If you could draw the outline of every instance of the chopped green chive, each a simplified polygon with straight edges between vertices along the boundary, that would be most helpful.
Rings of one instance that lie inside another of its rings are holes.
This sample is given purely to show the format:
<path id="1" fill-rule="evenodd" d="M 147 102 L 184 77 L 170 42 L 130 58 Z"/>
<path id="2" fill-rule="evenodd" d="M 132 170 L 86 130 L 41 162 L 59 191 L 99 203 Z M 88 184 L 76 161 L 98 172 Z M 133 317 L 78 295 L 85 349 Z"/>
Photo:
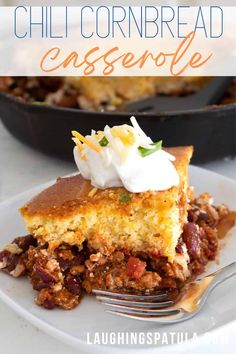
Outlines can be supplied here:
<path id="1" fill-rule="evenodd" d="M 155 152 L 159 151 L 162 147 L 162 140 L 159 141 L 155 143 L 151 144 L 154 147 L 152 148 L 145 148 L 141 146 L 138 147 L 138 149 L 142 157 L 145 157 Z"/>
<path id="2" fill-rule="evenodd" d="M 131 195 L 127 194 L 124 194 L 120 195 L 120 202 L 126 203 L 127 202 L 131 200 Z"/>
<path id="3" fill-rule="evenodd" d="M 104 147 L 108 145 L 109 142 L 105 136 L 99 141 L 100 146 Z"/>

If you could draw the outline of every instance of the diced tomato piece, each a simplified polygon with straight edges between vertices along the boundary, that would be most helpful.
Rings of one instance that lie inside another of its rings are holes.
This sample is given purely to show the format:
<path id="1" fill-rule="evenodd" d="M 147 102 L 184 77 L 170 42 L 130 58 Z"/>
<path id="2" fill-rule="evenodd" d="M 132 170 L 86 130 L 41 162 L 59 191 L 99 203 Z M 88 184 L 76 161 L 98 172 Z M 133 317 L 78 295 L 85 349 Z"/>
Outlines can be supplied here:
<path id="1" fill-rule="evenodd" d="M 160 255 L 160 251 L 157 250 L 153 252 L 152 253 L 153 258 L 160 258 L 161 254 Z"/>
<path id="2" fill-rule="evenodd" d="M 146 262 L 142 261 L 139 259 L 135 257 L 131 256 L 128 260 L 127 264 L 126 273 L 130 278 L 135 279 L 140 279 L 142 276 L 145 270 L 146 266 Z"/>

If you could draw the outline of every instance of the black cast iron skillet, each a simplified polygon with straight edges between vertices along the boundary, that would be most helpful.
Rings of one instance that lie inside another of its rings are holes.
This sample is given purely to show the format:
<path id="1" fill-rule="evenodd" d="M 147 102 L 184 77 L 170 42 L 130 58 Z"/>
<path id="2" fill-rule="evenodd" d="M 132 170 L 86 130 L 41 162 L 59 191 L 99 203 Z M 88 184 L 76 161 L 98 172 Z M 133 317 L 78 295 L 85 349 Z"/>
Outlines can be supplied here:
<path id="1" fill-rule="evenodd" d="M 139 112 L 145 112 L 149 114 L 154 114 L 158 112 L 164 112 L 168 113 L 186 110 L 200 109 L 209 105 L 212 105 L 220 101 L 233 78 L 231 77 L 214 77 L 209 80 L 202 88 L 195 93 L 185 96 L 163 96 L 157 95 L 127 102 L 118 107 L 118 111 Z"/>
<path id="2" fill-rule="evenodd" d="M 52 106 L 28 104 L 20 101 L 14 97 L 6 94 L 0 93 L 0 116 L 4 124 L 11 133 L 20 140 L 41 151 L 61 158 L 72 159 L 72 149 L 74 144 L 71 140 L 71 130 L 76 130 L 85 135 L 90 133 L 91 129 L 102 130 L 107 123 L 110 126 L 128 123 L 131 113 L 127 112 L 93 112 L 77 109 L 63 108 Z M 204 162 L 228 156 L 232 156 L 236 155 L 236 104 L 228 104 L 230 105 L 211 106 L 201 109 L 190 110 L 181 112 L 173 112 L 161 114 L 157 114 L 137 113 L 136 117 L 139 123 L 146 133 L 155 141 L 162 139 L 165 146 L 193 145 L 195 150 L 193 162 Z"/>

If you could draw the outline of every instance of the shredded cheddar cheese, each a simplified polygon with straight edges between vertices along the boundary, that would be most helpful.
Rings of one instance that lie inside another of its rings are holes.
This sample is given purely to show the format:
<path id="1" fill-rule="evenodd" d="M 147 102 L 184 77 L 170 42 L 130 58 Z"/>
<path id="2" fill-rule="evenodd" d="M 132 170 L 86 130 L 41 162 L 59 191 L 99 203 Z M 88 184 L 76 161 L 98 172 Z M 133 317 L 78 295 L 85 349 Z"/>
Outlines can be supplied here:
<path id="1" fill-rule="evenodd" d="M 75 138 L 72 138 L 72 139 L 76 145 L 77 148 L 80 154 L 82 160 L 86 161 L 86 155 L 85 157 L 84 152 L 82 144 L 79 139 Z"/>
<path id="2" fill-rule="evenodd" d="M 118 137 L 125 145 L 131 145 L 135 143 L 135 137 L 132 131 L 130 131 L 130 130 L 117 127 L 113 127 L 111 130 L 114 137 Z"/>
<path id="3" fill-rule="evenodd" d="M 102 131 L 97 131 L 96 137 L 99 142 L 104 136 L 104 132 Z"/>
<path id="4" fill-rule="evenodd" d="M 89 194 L 88 192 L 88 197 L 92 198 L 96 193 L 97 192 L 97 188 L 92 188 L 94 189 L 90 190 Z"/>
<path id="5" fill-rule="evenodd" d="M 74 131 L 72 131 L 72 135 L 80 141 L 86 144 L 92 149 L 98 153 L 102 152 L 101 151 L 101 147 L 97 145 L 93 142 L 79 133 L 80 132 Z"/>

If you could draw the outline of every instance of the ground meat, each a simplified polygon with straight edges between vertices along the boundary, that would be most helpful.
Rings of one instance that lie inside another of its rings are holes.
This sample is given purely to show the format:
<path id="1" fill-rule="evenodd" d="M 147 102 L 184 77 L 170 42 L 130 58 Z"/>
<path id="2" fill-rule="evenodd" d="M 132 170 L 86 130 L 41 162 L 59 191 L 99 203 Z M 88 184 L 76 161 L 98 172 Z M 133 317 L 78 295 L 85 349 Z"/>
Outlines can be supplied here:
<path id="1" fill-rule="evenodd" d="M 26 274 L 26 268 L 24 260 L 25 252 L 28 251 L 29 247 L 33 246 L 33 247 L 37 246 L 37 240 L 31 235 L 27 235 L 27 236 L 15 238 L 11 244 L 7 245 L 6 245 L 4 250 L 0 252 L 0 269 L 1 269 L 5 272 L 15 277 L 18 277 Z"/>
<path id="2" fill-rule="evenodd" d="M 48 252 L 48 245 L 37 245 L 37 241 L 30 235 L 23 237 L 18 237 L 0 253 L 0 268 L 11 275 L 17 277 L 27 273 L 34 289 L 40 293 L 35 299 L 36 303 L 48 309 L 58 306 L 64 309 L 71 309 L 78 305 L 82 294 L 82 285 L 84 266 L 84 262 L 89 256 L 86 243 L 81 251 L 75 246 L 62 245 L 53 252 Z"/>
<path id="3" fill-rule="evenodd" d="M 92 254 L 86 264 L 84 275 L 83 287 L 85 288 L 86 292 L 91 293 L 93 288 L 114 290 L 119 289 L 119 291 L 138 292 L 144 291 L 148 292 L 152 289 L 156 289 L 159 285 L 161 278 L 158 273 L 146 270 L 146 262 L 140 258 L 124 253 L 126 252 L 118 251 L 108 256 L 103 256 L 100 254 Z"/>
<path id="4" fill-rule="evenodd" d="M 84 291 L 90 294 L 93 288 L 116 291 L 148 294 L 163 291 L 167 292 L 169 297 L 173 298 L 177 296 L 181 287 L 188 276 L 193 277 L 204 272 L 206 264 L 211 260 L 215 259 L 218 248 L 218 228 L 224 235 L 235 222 L 236 214 L 229 211 L 227 207 L 223 205 L 215 207 L 211 204 L 211 197 L 206 193 L 191 202 L 188 214 L 188 222 L 184 225 L 183 232 L 176 247 L 176 251 L 179 258 L 183 257 L 186 250 L 189 256 L 189 262 L 187 272 L 177 260 L 171 263 L 157 252 L 150 254 L 144 252 L 137 254 L 132 254 L 126 250 L 117 250 L 113 252 L 95 252 L 84 242 L 81 248 L 62 244 L 56 249 L 49 251 L 47 244 L 38 245 L 36 240 L 31 234 L 24 237 L 18 237 L 0 253 L 0 269 L 15 277 L 27 274 L 34 289 L 39 292 L 34 302 L 47 309 L 58 307 L 68 310 L 78 306 Z"/>
<path id="5" fill-rule="evenodd" d="M 39 293 L 35 300 L 36 304 L 45 308 L 46 309 L 52 309 L 56 306 L 55 305 L 54 299 L 53 292 L 46 289 L 42 289 Z"/>
<path id="6" fill-rule="evenodd" d="M 102 289 L 108 289 L 112 291 L 119 290 L 117 291 L 137 293 L 143 292 L 148 293 L 153 290 L 158 288 L 161 280 L 161 278 L 158 273 L 145 271 L 142 276 L 138 279 L 133 279 L 128 276 L 126 272 L 127 263 L 123 262 L 120 264 L 110 264 L 110 266 L 106 265 L 105 267 L 99 266 L 91 272 L 85 269 L 85 275 L 83 283 L 83 287 L 85 288 L 86 292 L 91 293 L 93 288 Z"/>
<path id="7" fill-rule="evenodd" d="M 79 303 L 80 301 L 80 297 L 78 296 L 76 296 L 66 289 L 64 288 L 54 293 L 54 299 L 56 306 L 57 306 L 63 309 L 68 310 L 75 308 Z"/>
<path id="8" fill-rule="evenodd" d="M 69 310 L 75 307 L 79 302 L 82 295 L 82 282 L 81 271 L 78 275 L 70 272 L 76 267 L 83 266 L 85 259 L 85 251 L 84 249 L 80 252 L 77 247 L 70 247 L 66 245 L 62 245 L 52 253 L 44 249 L 31 248 L 27 253 L 27 259 L 26 264 L 31 281 L 34 289 L 39 291 L 39 294 L 36 298 L 36 303 L 46 308 L 52 308 L 56 306 Z"/>
<path id="9" fill-rule="evenodd" d="M 56 292 L 51 291 L 53 290 L 46 289 L 42 289 L 39 293 L 35 300 L 36 304 L 43 307 L 47 309 L 52 309 L 56 306 L 57 306 L 65 310 L 70 310 L 74 308 L 78 305 L 80 300 L 79 297 L 74 296 L 72 293 L 65 289 L 60 290 Z"/>

